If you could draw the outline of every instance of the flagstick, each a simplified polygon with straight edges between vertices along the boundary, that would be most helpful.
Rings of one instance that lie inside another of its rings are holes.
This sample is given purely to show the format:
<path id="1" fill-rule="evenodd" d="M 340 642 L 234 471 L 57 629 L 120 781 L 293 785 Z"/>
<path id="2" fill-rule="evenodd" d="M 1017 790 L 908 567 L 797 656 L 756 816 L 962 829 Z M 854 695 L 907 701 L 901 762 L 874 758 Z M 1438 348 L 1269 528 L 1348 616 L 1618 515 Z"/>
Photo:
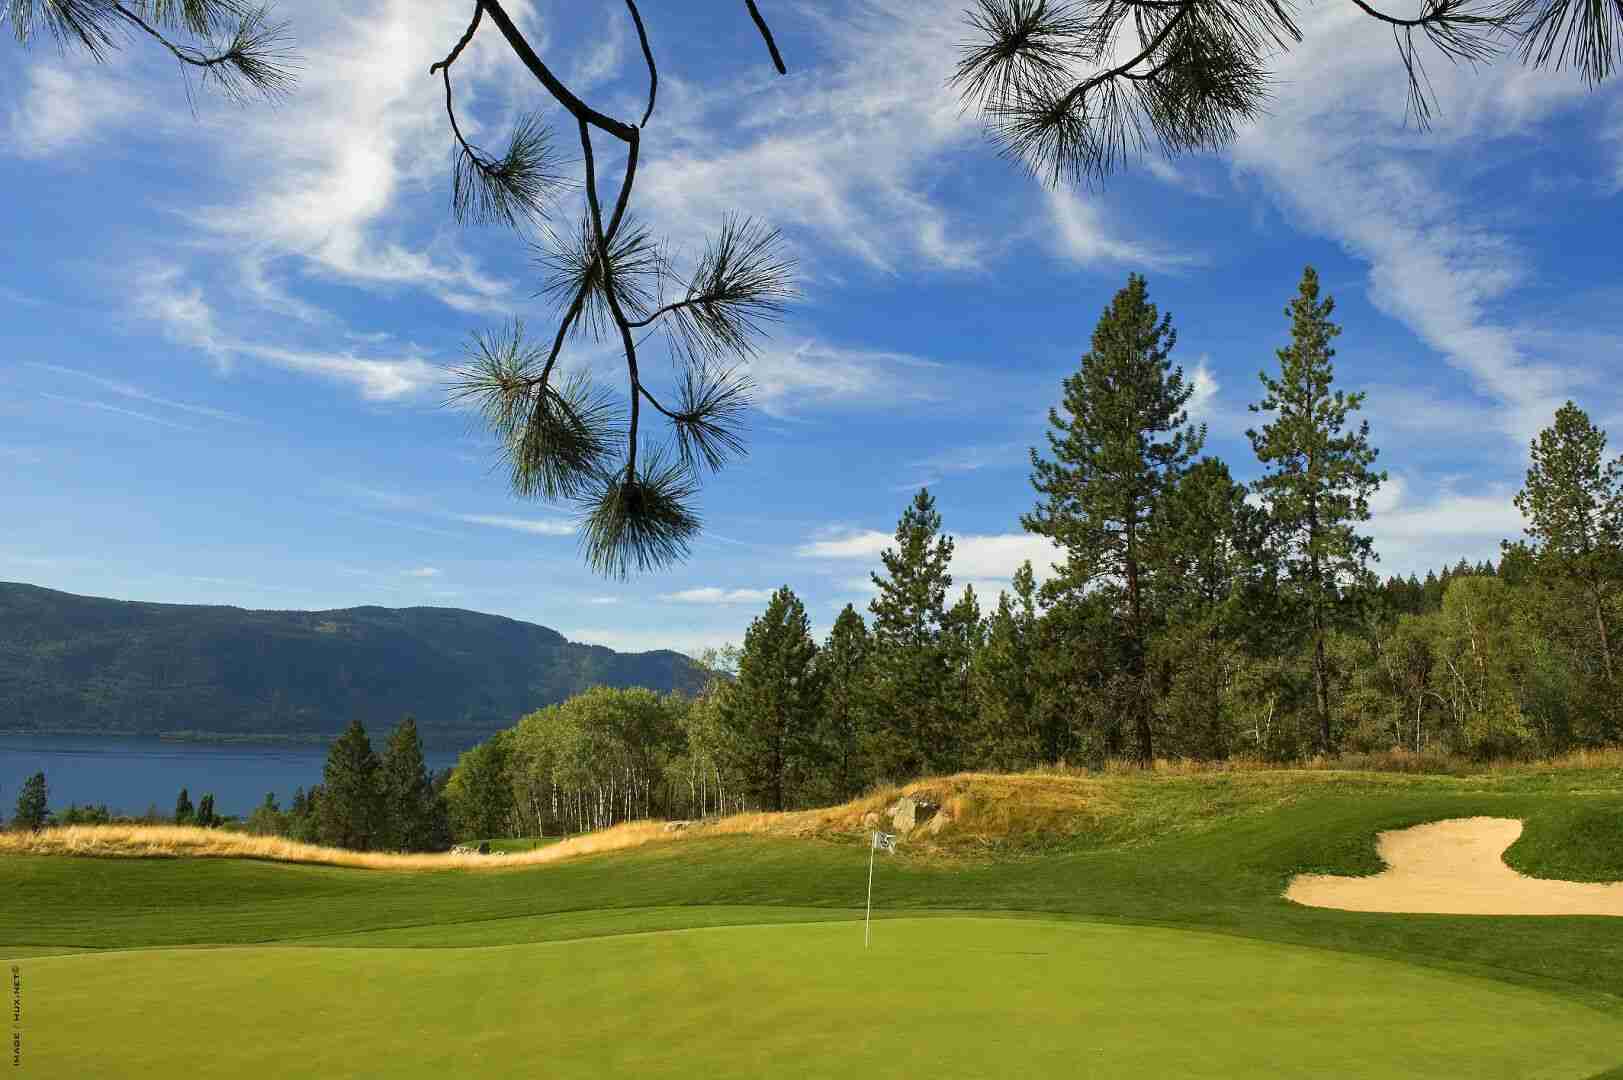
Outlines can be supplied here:
<path id="1" fill-rule="evenodd" d="M 872 887 L 875 843 L 871 837 L 870 844 L 870 872 L 868 882 L 867 912 L 865 916 L 865 950 L 869 947 L 871 920 L 871 909 Z"/>

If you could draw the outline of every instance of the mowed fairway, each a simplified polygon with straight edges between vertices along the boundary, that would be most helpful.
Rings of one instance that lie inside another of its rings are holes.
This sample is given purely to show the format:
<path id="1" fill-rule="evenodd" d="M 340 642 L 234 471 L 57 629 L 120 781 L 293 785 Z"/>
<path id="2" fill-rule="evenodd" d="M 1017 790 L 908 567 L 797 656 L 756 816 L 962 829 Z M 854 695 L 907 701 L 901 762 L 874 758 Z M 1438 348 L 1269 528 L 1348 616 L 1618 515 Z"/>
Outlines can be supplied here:
<path id="1" fill-rule="evenodd" d="M 1617 1062 L 1623 1019 L 1553 995 L 1372 958 L 1189 931 L 1019 919 L 945 917 L 884 920 L 866 952 L 859 922 L 720 927 L 547 943 L 468 948 L 269 947 L 135 951 L 32 959 L 28 965 L 32 1030 L 26 1075 L 152 1078 L 183 1076 L 448 1077 L 996 1077 L 1588 1077 Z"/>
<path id="2" fill-rule="evenodd" d="M 873 949 L 863 951 L 861 919 L 870 858 L 863 834 L 696 836 L 538 866 L 405 872 L 232 858 L 0 855 L 0 953 L 21 971 L 20 1078 L 551 1077 L 929 1078 L 1413 1077 L 1623 1080 L 1623 918 L 1411 915 L 1304 907 L 1281 896 L 1296 873 L 1374 874 L 1378 833 L 1447 818 L 1510 817 L 1527 825 L 1505 860 L 1531 876 L 1582 881 L 1623 880 L 1623 770 L 1609 768 L 1457 777 L 1266 773 L 1070 780 L 1046 777 L 971 779 L 989 811 L 954 850 L 909 845 L 876 861 Z M 1040 803 L 1062 784 L 1083 784 L 1081 810 L 1043 818 Z"/>

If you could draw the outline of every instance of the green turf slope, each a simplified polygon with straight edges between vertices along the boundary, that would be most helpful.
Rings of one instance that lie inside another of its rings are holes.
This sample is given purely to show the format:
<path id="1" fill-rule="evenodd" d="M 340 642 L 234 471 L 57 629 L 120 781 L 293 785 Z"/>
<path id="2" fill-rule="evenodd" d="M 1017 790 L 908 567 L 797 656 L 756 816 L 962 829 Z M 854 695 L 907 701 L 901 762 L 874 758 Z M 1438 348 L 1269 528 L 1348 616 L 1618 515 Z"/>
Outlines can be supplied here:
<path id="1" fill-rule="evenodd" d="M 869 854 L 862 841 L 703 837 L 529 869 L 405 874 L 235 860 L 0 857 L 0 958 L 17 958 L 25 987 L 25 1077 L 487 1075 L 876 1076 L 1321 1076 L 1596 1077 L 1623 1066 L 1623 918 L 1516 918 L 1384 915 L 1303 908 L 1279 896 L 1294 872 L 1374 873 L 1377 831 L 1476 814 L 1524 818 L 1528 827 L 1507 858 L 1523 872 L 1584 880 L 1623 879 L 1623 775 L 1615 771 L 1456 779 L 1349 775 L 1281 789 L 1279 776 L 1124 779 L 1115 794 L 1127 811 L 1106 829 L 948 859 L 882 854 L 875 872 L 875 951 L 857 950 Z"/>
<path id="2" fill-rule="evenodd" d="M 1561 997 L 1344 953 L 1166 929 L 980 918 L 893 919 L 876 925 L 873 949 L 864 952 L 859 922 L 705 929 L 487 948 L 289 949 L 275 947 L 140 951 L 34 960 L 28 966 L 32 1001 L 26 1076 L 163 1078 L 182 1076 L 454 1077 L 822 1077 L 1221 1078 L 1584 1078 L 1616 1063 L 1623 1021 Z"/>

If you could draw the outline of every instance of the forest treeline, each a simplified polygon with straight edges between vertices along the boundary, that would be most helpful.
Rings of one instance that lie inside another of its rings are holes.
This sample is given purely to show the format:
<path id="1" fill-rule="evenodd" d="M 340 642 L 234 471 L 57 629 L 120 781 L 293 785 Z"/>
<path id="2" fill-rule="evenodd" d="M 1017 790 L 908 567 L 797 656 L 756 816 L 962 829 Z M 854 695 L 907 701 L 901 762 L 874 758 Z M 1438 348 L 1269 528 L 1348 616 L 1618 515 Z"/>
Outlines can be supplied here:
<path id="1" fill-rule="evenodd" d="M 955 593 L 949 567 L 954 547 L 928 490 L 916 493 L 872 577 L 876 593 L 864 613 L 848 604 L 819 643 L 801 600 L 785 585 L 751 624 L 740 647 L 705 658 L 714 673 L 696 696 L 600 688 L 541 710 L 463 755 L 445 789 L 456 833 L 467 837 L 582 830 L 629 818 L 788 808 L 844 800 L 877 783 L 965 769 L 1011 770 L 1127 758 L 1295 760 L 1317 755 L 1397 749 L 1479 758 L 1534 757 L 1620 742 L 1623 717 L 1614 671 L 1623 595 L 1623 459 L 1605 460 L 1605 434 L 1569 401 L 1533 442 L 1525 484 L 1516 497 L 1528 535 L 1504 541 L 1498 561 L 1462 561 L 1419 577 L 1380 576 L 1366 524 L 1370 498 L 1385 479 L 1359 412 L 1364 396 L 1334 387 L 1334 305 L 1309 267 L 1289 308 L 1290 338 L 1262 385 L 1250 439 L 1261 475 L 1243 485 L 1222 460 L 1202 453 L 1206 430 L 1187 419 L 1193 386 L 1170 360 L 1176 334 L 1135 275 L 1107 307 L 1050 423 L 1047 453 L 1031 452 L 1036 499 L 1022 526 L 1053 541 L 1062 556 L 1041 579 L 1028 562 L 989 604 L 967 587 Z"/>
<path id="2" fill-rule="evenodd" d="M 1527 535 L 1504 541 L 1497 561 L 1461 561 L 1419 577 L 1380 576 L 1367 525 L 1370 499 L 1382 482 L 1359 394 L 1335 388 L 1333 305 L 1309 267 L 1289 308 L 1289 340 L 1260 381 L 1252 482 L 1238 483 L 1226 462 L 1204 453 L 1205 429 L 1187 419 L 1193 387 L 1170 357 L 1177 337 L 1136 274 L 1112 300 L 1050 418 L 1046 452 L 1031 451 L 1034 504 L 1021 526 L 1052 541 L 1060 556 L 1040 573 L 1028 561 L 987 604 L 969 586 L 956 591 L 949 569 L 955 545 L 927 488 L 907 505 L 872 577 L 874 596 L 863 612 L 847 604 L 819 642 L 802 601 L 788 585 L 777 590 L 736 647 L 700 658 L 696 693 L 598 687 L 533 712 L 465 753 L 447 776 L 426 773 L 414 725 L 401 724 L 380 760 L 357 721 L 332 748 L 323 782 L 284 812 L 269 798 L 247 826 L 353 848 L 441 849 L 456 839 L 576 833 L 639 817 L 682 817 L 838 803 L 877 784 L 942 773 L 1165 759 L 1281 761 L 1392 750 L 1480 759 L 1544 757 L 1623 742 L 1623 706 L 1615 672 L 1623 611 L 1623 457 L 1606 460 L 1606 434 L 1570 401 L 1533 440 L 1524 484 L 1514 498 Z"/>

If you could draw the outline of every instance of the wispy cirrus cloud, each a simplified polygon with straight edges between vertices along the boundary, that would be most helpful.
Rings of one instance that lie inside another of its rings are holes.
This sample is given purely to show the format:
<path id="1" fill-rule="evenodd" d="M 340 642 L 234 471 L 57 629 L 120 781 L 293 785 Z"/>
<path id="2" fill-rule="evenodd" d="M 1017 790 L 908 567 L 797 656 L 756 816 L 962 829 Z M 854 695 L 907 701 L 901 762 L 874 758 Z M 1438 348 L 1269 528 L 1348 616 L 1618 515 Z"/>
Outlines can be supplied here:
<path id="1" fill-rule="evenodd" d="M 748 374 L 755 387 L 754 403 L 765 413 L 777 418 L 789 418 L 807 409 L 837 404 L 849 406 L 876 405 L 892 406 L 903 400 L 925 402 L 940 399 L 946 393 L 940 382 L 945 369 L 937 362 L 903 353 L 842 347 L 815 340 L 803 340 L 798 343 L 771 341 L 749 365 Z"/>
<path id="2" fill-rule="evenodd" d="M 236 413 L 191 403 L 177 401 L 151 393 L 131 384 L 82 370 L 44 362 L 28 361 L 27 365 L 37 369 L 86 381 L 114 394 L 207 418 L 239 423 L 249 422 L 248 418 Z"/>
<path id="3" fill-rule="evenodd" d="M 1281 59 L 1280 83 L 1313 86 L 1313 92 L 1282 92 L 1264 119 L 1244 130 L 1232 148 L 1236 169 L 1261 177 L 1290 217 L 1307 229 L 1329 237 L 1369 265 L 1369 295 L 1376 305 L 1409 327 L 1424 343 L 1471 378 L 1480 393 L 1495 403 L 1500 434 L 1524 445 L 1585 372 L 1552 362 L 1525 347 L 1526 332 L 1537 327 L 1537 318 L 1506 316 L 1515 292 L 1535 270 L 1529 250 L 1496 227 L 1489 207 L 1469 194 L 1466 146 L 1481 148 L 1523 133 L 1577 102 L 1587 92 L 1571 73 L 1496 70 L 1491 76 L 1466 66 L 1439 65 L 1430 73 L 1443 111 L 1431 132 L 1423 134 L 1406 127 L 1401 68 L 1388 35 L 1351 7 L 1314 9 L 1302 19 L 1308 39 Z"/>
<path id="4" fill-rule="evenodd" d="M 1052 576 L 1052 564 L 1064 561 L 1064 551 L 1045 537 L 1023 532 L 1006 534 L 953 535 L 954 549 L 949 571 L 956 581 L 1007 582 L 1023 562 L 1030 560 L 1035 578 L 1040 581 Z M 834 560 L 863 560 L 878 566 L 882 552 L 896 546 L 895 535 L 877 530 L 862 530 L 834 536 L 800 545 L 795 550 L 796 555 L 807 558 Z"/>
<path id="5" fill-rule="evenodd" d="M 74 397 L 41 390 L 40 396 L 77 408 L 86 409 L 109 413 L 136 419 L 152 424 L 176 430 L 196 432 L 198 428 L 144 412 L 119 406 L 104 402 Z"/>
<path id="6" fill-rule="evenodd" d="M 664 601 L 678 603 L 724 605 L 764 603 L 772 597 L 772 590 L 743 588 L 726 589 L 718 587 L 697 587 L 670 593 L 661 594 L 659 598 Z"/>
<path id="7" fill-rule="evenodd" d="M 37 159 L 55 155 L 88 142 L 137 108 L 118 79 L 93 66 L 87 71 L 64 60 L 39 59 L 23 68 L 26 90 L 10 117 L 6 139 L 9 149 L 20 157 Z"/>
<path id="8" fill-rule="evenodd" d="M 535 535 L 556 536 L 567 536 L 576 534 L 577 526 L 573 522 L 559 518 L 538 519 L 504 515 L 472 514 L 449 514 L 450 518 L 463 522 Z"/>

